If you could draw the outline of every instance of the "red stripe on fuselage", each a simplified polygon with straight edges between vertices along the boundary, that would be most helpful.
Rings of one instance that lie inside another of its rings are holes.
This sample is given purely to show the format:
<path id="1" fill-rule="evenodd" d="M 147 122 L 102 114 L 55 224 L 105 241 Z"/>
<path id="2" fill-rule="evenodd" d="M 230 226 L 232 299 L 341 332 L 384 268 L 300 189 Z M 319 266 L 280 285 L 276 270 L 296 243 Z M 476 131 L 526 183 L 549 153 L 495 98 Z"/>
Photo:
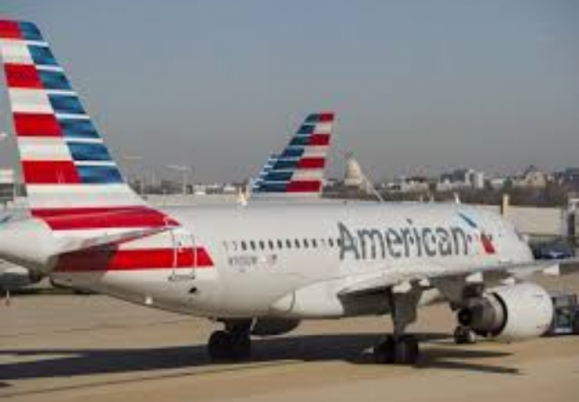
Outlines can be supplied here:
<path id="1" fill-rule="evenodd" d="M 170 248 L 140 249 L 131 250 L 109 249 L 94 249 L 60 255 L 55 272 L 97 272 L 143 270 L 209 268 L 215 265 L 205 248 L 199 247 L 194 249 L 188 248 L 177 250 Z"/>
<path id="2" fill-rule="evenodd" d="M 62 137 L 62 130 L 56 118 L 53 114 L 16 113 L 14 113 L 14 123 L 16 132 L 18 136 L 27 137 L 31 136 L 44 137 Z"/>
<path id="3" fill-rule="evenodd" d="M 8 88 L 42 89 L 43 85 L 41 81 L 35 66 L 34 65 L 16 64 L 5 64 L 5 71 Z"/>
<path id="4" fill-rule="evenodd" d="M 27 184 L 76 184 L 80 183 L 80 179 L 78 175 L 76 167 L 72 161 L 22 161 L 22 166 L 24 174 L 25 182 Z"/>
<path id="5" fill-rule="evenodd" d="M 54 230 L 76 230 L 91 229 L 114 228 L 134 228 L 147 227 L 152 228 L 156 227 L 175 226 L 179 224 L 170 217 L 151 208 L 137 206 L 130 207 L 90 208 L 37 209 L 32 211 L 33 216 L 41 218 Z"/>
<path id="6" fill-rule="evenodd" d="M 0 20 L 0 39 L 23 39 L 21 31 L 18 23 L 13 21 Z"/>

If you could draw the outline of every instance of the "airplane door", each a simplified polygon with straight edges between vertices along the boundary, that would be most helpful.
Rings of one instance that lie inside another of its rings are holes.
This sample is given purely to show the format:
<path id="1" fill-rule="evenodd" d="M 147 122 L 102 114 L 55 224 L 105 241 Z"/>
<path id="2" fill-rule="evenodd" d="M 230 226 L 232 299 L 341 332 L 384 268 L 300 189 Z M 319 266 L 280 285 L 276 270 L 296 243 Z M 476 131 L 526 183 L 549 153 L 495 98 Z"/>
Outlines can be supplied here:
<path id="1" fill-rule="evenodd" d="M 181 280 L 191 280 L 195 278 L 195 269 L 197 262 L 196 260 L 197 256 L 195 250 L 195 242 L 193 234 L 189 230 L 180 227 L 173 230 L 171 232 L 173 247 L 173 265 L 170 280 L 178 281 Z"/>

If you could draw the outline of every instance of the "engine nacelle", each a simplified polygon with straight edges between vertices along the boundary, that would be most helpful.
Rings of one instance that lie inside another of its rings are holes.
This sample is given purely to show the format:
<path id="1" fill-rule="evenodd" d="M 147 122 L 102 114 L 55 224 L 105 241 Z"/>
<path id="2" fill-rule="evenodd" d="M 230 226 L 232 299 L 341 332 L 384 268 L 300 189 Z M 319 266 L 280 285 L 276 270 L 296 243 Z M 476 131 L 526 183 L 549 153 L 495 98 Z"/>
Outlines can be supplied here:
<path id="1" fill-rule="evenodd" d="M 551 298 L 545 289 L 535 284 L 528 283 L 508 286 L 503 286 L 491 289 L 481 297 L 469 300 L 466 306 L 461 309 L 458 314 L 458 319 L 461 325 L 470 327 L 476 334 L 487 337 L 491 337 L 508 342 L 539 337 L 547 331 L 552 321 L 554 310 Z"/>
<path id="2" fill-rule="evenodd" d="M 281 335 L 289 332 L 293 330 L 299 326 L 300 320 L 293 319 L 273 318 L 256 318 L 251 328 L 251 334 L 257 336 L 264 337 Z"/>

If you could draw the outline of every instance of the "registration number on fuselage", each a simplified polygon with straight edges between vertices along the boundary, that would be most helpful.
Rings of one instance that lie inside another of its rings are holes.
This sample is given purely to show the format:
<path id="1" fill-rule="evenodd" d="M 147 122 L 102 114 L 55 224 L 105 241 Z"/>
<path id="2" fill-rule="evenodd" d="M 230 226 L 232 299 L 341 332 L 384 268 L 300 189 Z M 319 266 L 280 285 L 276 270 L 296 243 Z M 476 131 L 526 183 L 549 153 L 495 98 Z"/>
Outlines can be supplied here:
<path id="1" fill-rule="evenodd" d="M 228 264 L 231 266 L 241 270 L 245 270 L 258 267 L 272 267 L 276 265 L 278 260 L 277 254 L 252 254 L 248 255 L 233 255 L 228 258 Z"/>

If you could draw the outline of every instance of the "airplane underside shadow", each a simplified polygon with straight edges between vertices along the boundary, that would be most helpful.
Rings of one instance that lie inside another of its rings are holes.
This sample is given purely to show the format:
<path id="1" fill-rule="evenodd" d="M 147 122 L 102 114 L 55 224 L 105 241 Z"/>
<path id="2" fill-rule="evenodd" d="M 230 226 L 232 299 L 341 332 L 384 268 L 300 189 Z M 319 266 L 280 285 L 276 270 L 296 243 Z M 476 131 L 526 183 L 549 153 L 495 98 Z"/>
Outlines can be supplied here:
<path id="1" fill-rule="evenodd" d="M 6 381 L 32 379 L 79 376 L 97 374 L 145 373 L 157 370 L 165 370 L 207 368 L 239 369 L 250 368 L 256 363 L 289 364 L 293 362 L 343 361 L 355 364 L 375 364 L 371 354 L 363 351 L 373 346 L 381 336 L 375 334 L 339 334 L 335 335 L 314 335 L 294 336 L 257 340 L 254 343 L 252 360 L 238 365 L 233 364 L 217 364 L 210 361 L 206 354 L 205 345 L 145 348 L 91 349 L 10 349 L 0 350 L 0 355 L 26 357 L 26 361 L 20 362 L 0 363 L 0 387 L 7 385 Z M 414 367 L 418 369 L 455 369 L 504 374 L 519 374 L 519 369 L 468 362 L 473 359 L 497 358 L 510 355 L 509 353 L 483 350 L 469 350 L 468 346 L 442 346 L 436 343 L 441 339 L 449 339 L 449 334 L 421 334 L 420 337 L 424 344 L 423 352 L 418 363 Z M 187 375 L 203 374 L 203 370 L 194 370 Z M 39 360 L 31 361 L 30 356 L 37 356 Z"/>

